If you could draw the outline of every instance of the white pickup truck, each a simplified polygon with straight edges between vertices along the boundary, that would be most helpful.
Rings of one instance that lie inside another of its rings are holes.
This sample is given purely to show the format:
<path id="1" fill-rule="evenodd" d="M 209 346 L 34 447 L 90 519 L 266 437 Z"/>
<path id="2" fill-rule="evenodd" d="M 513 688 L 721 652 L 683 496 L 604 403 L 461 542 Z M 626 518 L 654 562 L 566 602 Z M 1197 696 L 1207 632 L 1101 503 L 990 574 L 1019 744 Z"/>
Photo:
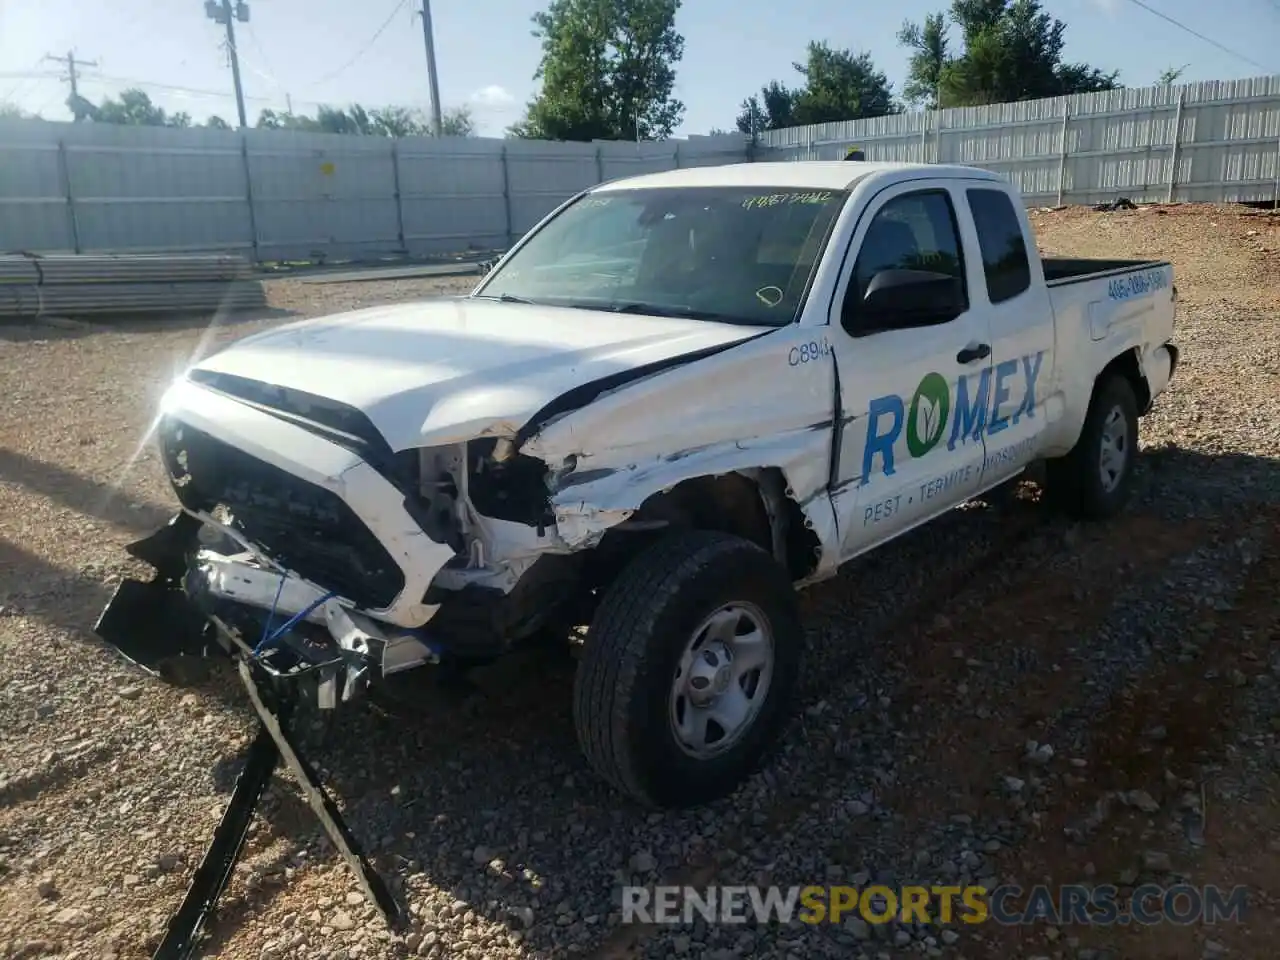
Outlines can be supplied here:
<path id="1" fill-rule="evenodd" d="M 1079 518 L 1105 518 L 1122 508 L 1130 491 L 1139 420 L 1169 383 L 1176 365 L 1173 272 L 1168 262 L 1041 259 L 1018 192 L 993 173 L 958 166 L 794 161 L 686 169 L 616 181 L 584 191 L 546 217 L 465 298 L 379 307 L 285 326 L 244 339 L 195 365 L 167 390 L 158 424 L 159 443 L 182 509 L 166 529 L 135 546 L 198 611 L 240 637 L 240 655 L 294 658 L 277 673 L 319 675 L 315 692 L 325 708 L 423 663 L 485 660 L 571 624 L 588 624 L 573 695 L 578 736 L 591 765 L 618 788 L 654 806 L 692 805 L 730 792 L 762 759 L 787 715 L 803 647 L 794 589 L 831 577 L 845 562 L 1018 475 L 1034 462 L 1046 463 L 1047 499 Z M 143 630 L 149 616 L 172 641 L 176 606 L 117 595 L 98 629 L 105 638 Z"/>

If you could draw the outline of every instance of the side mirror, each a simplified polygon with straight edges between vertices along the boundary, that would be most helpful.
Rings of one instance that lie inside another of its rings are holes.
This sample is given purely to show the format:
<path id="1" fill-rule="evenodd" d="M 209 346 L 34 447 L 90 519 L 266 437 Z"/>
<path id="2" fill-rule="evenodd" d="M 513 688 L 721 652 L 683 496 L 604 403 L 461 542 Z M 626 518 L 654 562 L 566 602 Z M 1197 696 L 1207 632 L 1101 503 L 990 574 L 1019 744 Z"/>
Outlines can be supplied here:
<path id="1" fill-rule="evenodd" d="M 887 269 L 879 272 L 873 277 L 862 300 L 846 299 L 841 323 L 851 335 L 859 336 L 890 329 L 907 328 L 947 322 L 962 313 L 966 307 L 963 285 L 959 278 L 938 272 L 906 269 Z"/>

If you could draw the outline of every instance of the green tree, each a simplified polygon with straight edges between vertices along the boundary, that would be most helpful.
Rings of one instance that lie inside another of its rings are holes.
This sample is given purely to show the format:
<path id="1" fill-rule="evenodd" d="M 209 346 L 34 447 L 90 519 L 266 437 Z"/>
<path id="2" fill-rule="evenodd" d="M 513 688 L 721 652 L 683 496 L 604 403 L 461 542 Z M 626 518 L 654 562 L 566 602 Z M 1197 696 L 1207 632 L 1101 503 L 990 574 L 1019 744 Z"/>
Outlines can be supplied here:
<path id="1" fill-rule="evenodd" d="M 136 126 L 153 126 L 183 128 L 190 127 L 192 123 L 190 115 L 184 112 L 169 114 L 162 108 L 154 104 L 146 93 L 140 89 L 130 88 L 121 92 L 118 99 L 105 98 L 96 106 L 83 97 L 75 96 L 67 98 L 67 106 L 77 121 L 86 120 L 101 123 Z"/>
<path id="2" fill-rule="evenodd" d="M 323 105 L 319 107 L 314 117 L 267 109 L 260 113 L 256 126 L 263 129 L 288 129 L 309 132 L 388 137 L 432 136 L 430 121 L 420 111 L 406 107 L 392 106 L 368 108 L 356 103 L 344 108 Z M 442 112 L 441 136 L 465 137 L 474 135 L 474 122 L 470 112 L 465 106 Z"/>
<path id="3" fill-rule="evenodd" d="M 224 119 L 217 115 L 213 115 L 208 118 L 205 123 L 205 128 L 227 130 L 231 129 L 229 124 Z"/>
<path id="4" fill-rule="evenodd" d="M 1175 83 L 1183 74 L 1189 65 L 1188 63 L 1176 68 L 1170 67 L 1162 71 L 1156 82 L 1157 85 L 1169 85 Z"/>
<path id="5" fill-rule="evenodd" d="M 792 64 L 804 81 L 800 87 L 790 88 L 776 80 L 762 88 L 760 95 L 747 98 L 737 119 L 737 126 L 743 133 L 793 126 L 875 117 L 900 112 L 885 74 L 876 68 L 868 53 L 853 54 L 850 50 L 836 50 L 824 42 L 810 42 L 807 48 L 806 62 Z"/>
<path id="6" fill-rule="evenodd" d="M 1086 64 L 1063 62 L 1066 24 L 1044 12 L 1039 0 L 953 0 L 947 18 L 959 31 L 963 49 L 952 54 L 943 13 L 930 15 L 921 25 L 905 22 L 898 35 L 899 42 L 911 50 L 908 81 L 903 92 L 909 101 L 931 107 L 952 107 L 1016 101 L 1113 89 L 1118 86 L 1118 71 L 1107 73 Z"/>
<path id="7" fill-rule="evenodd" d="M 0 120 L 11 119 L 44 119 L 38 114 L 28 112 L 11 103 L 0 102 Z"/>
<path id="8" fill-rule="evenodd" d="M 682 59 L 684 42 L 673 24 L 682 0 L 552 0 L 548 8 L 534 16 L 534 36 L 541 40 L 542 58 L 534 78 L 542 81 L 540 93 L 528 106 L 524 120 L 509 129 L 511 136 L 556 140 L 589 141 L 595 139 L 665 139 L 682 121 L 685 105 L 673 96 L 676 64 Z"/>
<path id="9" fill-rule="evenodd" d="M 744 100 L 736 124 L 741 132 L 750 134 L 766 130 L 780 129 L 797 124 L 793 119 L 798 91 L 790 89 L 775 79 L 762 88 L 760 95 L 753 95 Z"/>
<path id="10" fill-rule="evenodd" d="M 905 23 L 898 35 L 898 42 L 912 50 L 908 70 L 908 80 L 903 89 L 904 99 L 910 103 L 923 104 L 930 109 L 938 109 L 938 96 L 943 70 L 949 59 L 948 39 L 944 14 L 937 13 L 927 15 L 922 25 Z"/>

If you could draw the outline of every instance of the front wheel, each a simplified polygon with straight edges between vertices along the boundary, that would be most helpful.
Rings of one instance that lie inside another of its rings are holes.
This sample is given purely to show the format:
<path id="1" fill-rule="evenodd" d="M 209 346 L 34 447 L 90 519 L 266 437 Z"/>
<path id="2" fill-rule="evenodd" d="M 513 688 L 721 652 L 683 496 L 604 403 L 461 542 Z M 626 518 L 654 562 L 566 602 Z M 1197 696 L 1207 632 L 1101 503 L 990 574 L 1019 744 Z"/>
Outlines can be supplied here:
<path id="1" fill-rule="evenodd" d="M 1131 495 L 1138 442 L 1138 424 L 1137 403 L 1133 388 L 1127 379 L 1119 375 L 1110 375 L 1096 386 L 1080 437 L 1070 454 L 1047 463 L 1047 493 L 1052 503 L 1075 520 L 1101 520 L 1110 518 L 1122 510 Z"/>
<path id="2" fill-rule="evenodd" d="M 785 570 L 758 546 L 741 538 L 714 532 L 692 531 L 673 534 L 648 548 L 627 565 L 607 591 L 590 626 L 575 682 L 574 713 L 579 743 L 592 767 L 615 787 L 651 807 L 685 807 L 707 802 L 731 793 L 763 760 L 786 718 L 799 668 L 803 638 L 796 596 Z"/>

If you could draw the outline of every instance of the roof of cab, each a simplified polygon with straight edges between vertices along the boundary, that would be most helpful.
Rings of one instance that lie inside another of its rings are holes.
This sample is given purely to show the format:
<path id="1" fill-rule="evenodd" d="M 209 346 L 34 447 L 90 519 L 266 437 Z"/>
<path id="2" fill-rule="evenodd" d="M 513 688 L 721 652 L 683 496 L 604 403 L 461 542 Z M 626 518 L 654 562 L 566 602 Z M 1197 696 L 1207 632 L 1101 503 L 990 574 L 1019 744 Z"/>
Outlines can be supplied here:
<path id="1" fill-rule="evenodd" d="M 625 189 L 733 186 L 751 187 L 843 190 L 851 188 L 857 181 L 873 175 L 900 174 L 903 179 L 950 177 L 1003 181 L 998 175 L 976 167 L 952 165 L 846 161 L 777 161 L 752 163 L 748 162 L 714 166 L 688 167 L 616 180 L 601 184 L 591 192 Z"/>

